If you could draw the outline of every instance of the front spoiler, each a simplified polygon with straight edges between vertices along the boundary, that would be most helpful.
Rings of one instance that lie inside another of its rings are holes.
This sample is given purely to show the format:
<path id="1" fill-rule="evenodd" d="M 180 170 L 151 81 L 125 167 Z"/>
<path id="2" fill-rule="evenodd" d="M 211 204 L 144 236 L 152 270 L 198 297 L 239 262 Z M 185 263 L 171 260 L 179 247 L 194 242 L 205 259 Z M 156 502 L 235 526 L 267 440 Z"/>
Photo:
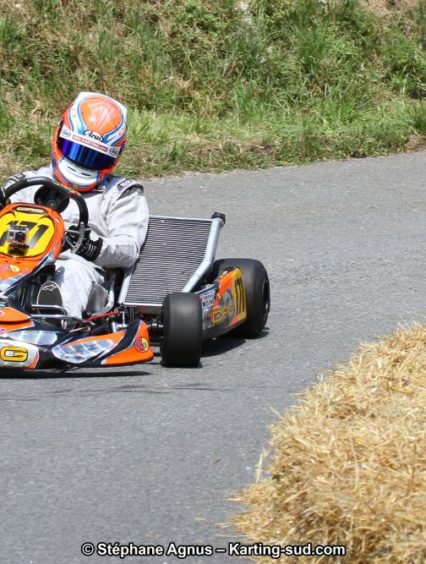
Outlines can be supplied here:
<path id="1" fill-rule="evenodd" d="M 148 328 L 143 321 L 137 320 L 132 323 L 124 330 L 118 332 L 80 338 L 71 339 L 50 345 L 40 345 L 15 339 L 12 331 L 0 337 L 0 367 L 10 369 L 27 369 L 77 367 L 89 367 L 112 366 L 149 362 L 154 356 L 149 340 Z"/>

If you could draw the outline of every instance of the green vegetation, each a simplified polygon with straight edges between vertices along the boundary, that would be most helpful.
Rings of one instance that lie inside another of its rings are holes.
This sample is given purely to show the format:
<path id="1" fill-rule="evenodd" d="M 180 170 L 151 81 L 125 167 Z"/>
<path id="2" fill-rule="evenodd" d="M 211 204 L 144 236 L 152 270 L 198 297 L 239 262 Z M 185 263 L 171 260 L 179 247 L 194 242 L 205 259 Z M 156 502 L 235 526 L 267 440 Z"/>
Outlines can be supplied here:
<path id="1" fill-rule="evenodd" d="M 357 0 L 254 0 L 250 2 L 201 0 L 96 0 L 87 3 L 76 0 L 0 0 L 0 177 L 19 169 L 37 166 L 49 159 L 51 136 L 62 109 L 79 90 L 96 90 L 116 97 L 130 108 L 130 140 L 120 168 L 124 174 L 154 175 L 185 170 L 216 170 L 310 161 L 334 157 L 363 156 L 398 151 L 426 134 L 426 108 L 422 101 L 426 88 L 426 0 L 422 0 L 403 14 L 396 12 L 385 20 L 365 10 Z"/>

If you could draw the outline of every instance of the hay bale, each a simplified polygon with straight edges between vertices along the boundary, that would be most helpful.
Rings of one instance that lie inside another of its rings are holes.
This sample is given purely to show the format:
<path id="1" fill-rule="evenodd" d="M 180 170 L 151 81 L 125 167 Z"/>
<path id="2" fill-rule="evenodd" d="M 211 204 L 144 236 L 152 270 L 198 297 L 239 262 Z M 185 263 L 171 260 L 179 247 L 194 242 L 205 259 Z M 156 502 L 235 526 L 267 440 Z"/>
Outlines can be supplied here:
<path id="1" fill-rule="evenodd" d="M 374 343 L 361 345 L 348 362 L 340 365 L 300 397 L 300 403 L 288 411 L 272 429 L 271 449 L 273 454 L 268 474 L 234 500 L 247 503 L 247 510 L 234 518 L 234 526 L 243 533 L 249 541 L 283 545 L 312 543 L 345 545 L 348 552 L 344 562 L 426 562 L 426 325 L 417 325 L 410 329 L 403 329 Z M 258 563 L 277 562 L 267 558 L 259 558 Z M 310 558 L 311 562 L 324 562 L 328 559 Z"/>

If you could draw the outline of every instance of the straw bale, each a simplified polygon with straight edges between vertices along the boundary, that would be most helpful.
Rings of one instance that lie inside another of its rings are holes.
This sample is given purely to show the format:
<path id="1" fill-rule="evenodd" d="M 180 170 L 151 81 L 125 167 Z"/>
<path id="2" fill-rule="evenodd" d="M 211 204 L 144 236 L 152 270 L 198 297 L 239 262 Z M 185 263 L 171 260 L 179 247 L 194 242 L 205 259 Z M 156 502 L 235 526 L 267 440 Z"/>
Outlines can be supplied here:
<path id="1" fill-rule="evenodd" d="M 418 324 L 411 328 L 400 330 L 373 343 L 360 345 L 348 362 L 339 364 L 335 370 L 325 375 L 310 389 L 300 395 L 299 403 L 291 409 L 273 426 L 268 469 L 255 484 L 233 499 L 246 504 L 246 511 L 234 517 L 233 524 L 249 541 L 283 545 L 298 544 L 338 544 L 347 546 L 346 562 L 426 562 L 426 325 Z M 309 558 L 310 562 L 327 562 L 327 558 Z M 274 562 L 278 560 L 259 558 L 258 563 Z"/>

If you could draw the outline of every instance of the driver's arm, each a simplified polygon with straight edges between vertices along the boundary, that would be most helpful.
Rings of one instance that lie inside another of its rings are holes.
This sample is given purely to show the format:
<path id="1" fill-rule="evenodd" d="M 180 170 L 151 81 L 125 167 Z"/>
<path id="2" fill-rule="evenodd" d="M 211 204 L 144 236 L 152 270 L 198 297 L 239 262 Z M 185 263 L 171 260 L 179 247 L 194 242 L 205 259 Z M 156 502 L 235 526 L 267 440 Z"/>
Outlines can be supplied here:
<path id="1" fill-rule="evenodd" d="M 139 255 L 140 249 L 145 239 L 148 227 L 149 215 L 147 203 L 143 193 L 143 187 L 133 186 L 120 195 L 117 199 L 111 202 L 107 213 L 106 222 L 108 226 L 108 236 L 103 239 L 101 250 L 98 256 L 94 261 L 97 265 L 108 268 L 129 268 L 135 263 Z"/>

